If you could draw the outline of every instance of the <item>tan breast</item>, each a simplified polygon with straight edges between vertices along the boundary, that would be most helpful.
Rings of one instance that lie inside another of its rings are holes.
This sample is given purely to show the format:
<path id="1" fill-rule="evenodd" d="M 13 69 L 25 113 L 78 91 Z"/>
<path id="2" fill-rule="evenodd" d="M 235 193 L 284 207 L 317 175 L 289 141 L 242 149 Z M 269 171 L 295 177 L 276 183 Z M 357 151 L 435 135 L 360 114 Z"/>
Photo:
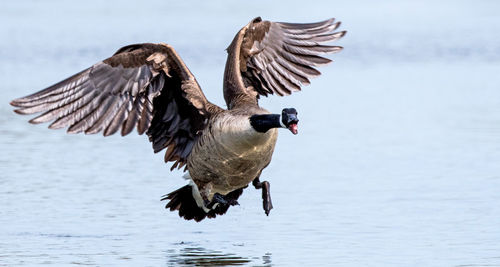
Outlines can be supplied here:
<path id="1" fill-rule="evenodd" d="M 210 199 L 214 193 L 226 194 L 237 189 L 244 187 L 259 175 L 263 168 L 267 166 L 271 160 L 277 138 L 277 129 L 272 129 L 265 133 L 259 133 L 253 130 L 249 122 L 248 116 L 243 115 L 239 116 L 223 116 L 211 123 L 211 126 L 205 129 L 200 138 L 198 143 L 194 147 L 188 160 L 188 168 L 190 175 L 199 188 L 201 193 Z"/>

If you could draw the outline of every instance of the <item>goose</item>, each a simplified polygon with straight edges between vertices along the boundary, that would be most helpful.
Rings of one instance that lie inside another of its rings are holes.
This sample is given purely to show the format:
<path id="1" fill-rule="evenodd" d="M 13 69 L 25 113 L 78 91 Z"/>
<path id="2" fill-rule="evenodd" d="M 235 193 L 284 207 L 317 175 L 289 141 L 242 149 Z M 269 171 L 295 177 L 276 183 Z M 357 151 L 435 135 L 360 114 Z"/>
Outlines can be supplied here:
<path id="1" fill-rule="evenodd" d="M 114 55 L 58 83 L 36 93 L 14 100 L 10 103 L 18 114 L 42 113 L 28 122 L 35 124 L 50 122 L 49 129 L 67 128 L 67 132 L 91 134 L 102 132 L 105 137 L 120 131 L 122 136 L 128 135 L 135 127 L 140 135 L 146 133 L 155 153 L 166 150 L 164 160 L 172 163 L 171 170 L 184 168 L 185 178 L 189 180 L 187 185 L 166 195 L 161 199 L 168 201 L 165 208 L 178 213 L 181 218 L 198 221 L 225 214 L 230 207 L 238 204 L 238 199 L 250 182 L 257 189 L 262 189 L 262 203 L 265 214 L 269 215 L 272 205 L 269 181 L 260 181 L 261 172 L 270 164 L 276 142 L 279 128 L 286 128 L 294 134 L 298 133 L 297 109 L 285 107 L 281 113 L 273 114 L 258 105 L 259 96 L 275 95 L 284 96 L 301 90 L 302 86 L 310 84 L 310 79 L 321 74 L 315 67 L 331 62 L 324 54 L 339 52 L 343 47 L 323 44 L 341 39 L 347 31 L 335 31 L 341 25 L 334 18 L 314 23 L 291 23 L 266 21 L 257 17 L 244 26 L 236 35 L 227 49 L 228 54 L 223 81 L 223 94 L 227 109 L 215 105 L 206 98 L 196 79 L 171 45 L 163 43 L 145 43 L 128 45 L 119 49 Z"/>

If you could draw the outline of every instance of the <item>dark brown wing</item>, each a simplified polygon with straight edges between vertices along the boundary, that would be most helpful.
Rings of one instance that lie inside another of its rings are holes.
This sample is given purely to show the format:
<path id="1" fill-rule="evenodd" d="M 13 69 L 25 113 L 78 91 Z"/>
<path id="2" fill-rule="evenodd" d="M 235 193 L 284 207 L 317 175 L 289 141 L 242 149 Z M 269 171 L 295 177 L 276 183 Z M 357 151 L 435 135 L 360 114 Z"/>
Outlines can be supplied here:
<path id="1" fill-rule="evenodd" d="M 136 127 L 140 135 L 146 131 L 156 153 L 167 147 L 165 161 L 176 161 L 172 169 L 179 164 L 182 166 L 197 138 L 198 132 L 204 128 L 207 120 L 213 112 L 217 112 L 220 108 L 208 102 L 195 79 L 173 48 L 165 44 L 136 44 L 121 48 L 111 57 L 67 79 L 34 94 L 12 101 L 11 105 L 19 108 L 14 111 L 23 114 L 44 113 L 29 121 L 33 123 L 53 121 L 49 128 L 54 129 L 68 127 L 68 133 L 79 133 L 94 134 L 102 131 L 105 137 L 121 129 L 121 135 L 127 135 Z"/>
<path id="2" fill-rule="evenodd" d="M 277 94 L 281 96 L 288 95 L 295 91 L 300 91 L 302 86 L 310 83 L 310 78 L 320 75 L 319 71 L 313 67 L 331 63 L 331 60 L 321 56 L 325 54 L 339 52 L 343 48 L 339 46 L 322 45 L 324 43 L 334 41 L 344 36 L 347 31 L 333 32 L 340 26 L 340 22 L 336 22 L 333 18 L 325 21 L 314 23 L 300 24 L 262 21 L 260 17 L 253 20 L 238 33 L 228 49 L 228 61 L 226 67 L 225 78 L 226 82 L 224 90 L 226 101 L 229 107 L 233 98 L 238 98 L 239 94 L 243 93 L 253 97 L 259 95 Z"/>

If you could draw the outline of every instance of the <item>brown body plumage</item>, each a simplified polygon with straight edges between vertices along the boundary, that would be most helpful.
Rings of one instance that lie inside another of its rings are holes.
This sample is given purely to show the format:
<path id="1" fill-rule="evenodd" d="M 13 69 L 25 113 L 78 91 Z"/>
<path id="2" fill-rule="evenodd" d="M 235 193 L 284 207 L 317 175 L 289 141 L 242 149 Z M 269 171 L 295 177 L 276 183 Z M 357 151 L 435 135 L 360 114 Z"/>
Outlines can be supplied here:
<path id="1" fill-rule="evenodd" d="M 68 132 L 92 134 L 102 131 L 106 137 L 120 130 L 122 135 L 126 135 L 136 128 L 140 134 L 147 133 L 156 153 L 166 148 L 165 162 L 174 161 L 172 168 L 185 166 L 192 181 L 192 187 L 184 187 L 167 195 L 167 208 L 178 210 L 181 217 L 199 221 L 206 217 L 212 218 L 227 211 L 229 205 L 208 205 L 216 194 L 224 195 L 229 201 L 235 201 L 252 180 L 257 187 L 262 185 L 257 182 L 263 169 L 270 163 L 277 137 L 277 129 L 259 132 L 252 128 L 249 118 L 257 114 L 270 113 L 258 106 L 259 95 L 277 94 L 283 96 L 300 90 L 302 85 L 309 85 L 309 79 L 320 74 L 314 67 L 331 62 L 320 55 L 340 51 L 342 47 L 322 45 L 323 42 L 335 41 L 344 35 L 346 31 L 334 32 L 340 24 L 332 19 L 317 23 L 301 24 L 270 22 L 256 18 L 240 30 L 228 48 L 228 56 L 224 76 L 224 97 L 228 110 L 222 109 L 207 100 L 195 78 L 172 47 L 166 44 L 136 44 L 123 47 L 112 56 L 65 80 L 34 94 L 12 101 L 12 105 L 18 107 L 15 111 L 21 114 L 43 113 L 29 122 L 34 123 L 53 121 L 49 127 L 54 129 L 68 127 Z"/>
<path id="2" fill-rule="evenodd" d="M 237 189 L 245 187 L 253 180 L 258 177 L 261 171 L 270 163 L 272 155 L 277 138 L 277 129 L 272 129 L 264 133 L 256 133 L 251 127 L 248 118 L 254 114 L 261 114 L 268 113 L 263 110 L 255 108 L 249 108 L 247 109 L 236 109 L 224 112 L 215 117 L 212 123 L 205 129 L 200 137 L 199 142 L 196 143 L 188 160 L 188 168 L 191 178 L 196 182 L 202 195 L 211 201 L 213 194 L 218 193 L 224 195 Z"/>

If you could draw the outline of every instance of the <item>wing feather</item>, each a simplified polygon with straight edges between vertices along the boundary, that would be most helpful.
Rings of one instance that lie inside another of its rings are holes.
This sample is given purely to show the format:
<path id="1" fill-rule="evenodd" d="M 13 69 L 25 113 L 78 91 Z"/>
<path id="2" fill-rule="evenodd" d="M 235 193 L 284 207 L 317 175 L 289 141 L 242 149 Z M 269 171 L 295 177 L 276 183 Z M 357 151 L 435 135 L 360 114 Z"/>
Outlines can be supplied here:
<path id="1" fill-rule="evenodd" d="M 128 135 L 135 127 L 139 134 L 147 133 L 156 153 L 167 147 L 165 159 L 169 161 L 175 161 L 174 166 L 183 166 L 198 136 L 198 132 L 205 127 L 207 120 L 213 113 L 223 110 L 208 101 L 204 95 L 194 77 L 171 46 L 164 44 L 136 44 L 121 48 L 113 56 L 94 65 L 56 84 L 38 92 L 12 101 L 11 105 L 17 107 L 16 112 L 22 114 L 43 113 L 30 121 L 32 123 L 52 122 L 48 127 L 54 129 L 68 127 L 68 133 L 79 133 L 94 134 L 100 132 L 105 136 L 112 135 L 121 129 L 121 135 Z"/>
<path id="2" fill-rule="evenodd" d="M 300 82 L 293 77 L 287 70 L 282 68 L 277 62 L 271 62 L 273 63 L 269 65 L 269 70 L 273 76 L 277 78 L 280 82 L 287 90 L 290 94 L 294 91 L 299 91 L 300 89 Z"/>
<path id="3" fill-rule="evenodd" d="M 123 99 L 120 105 L 117 109 L 117 111 L 114 117 L 112 118 L 104 131 L 104 136 L 108 136 L 113 134 L 117 132 L 120 128 L 120 127 L 124 122 L 129 112 L 128 112 L 130 105 L 131 107 L 130 99 Z M 124 95 L 123 98 L 127 98 Z"/>
<path id="4" fill-rule="evenodd" d="M 333 61 L 323 56 L 327 54 L 339 52 L 344 48 L 340 46 L 328 45 L 324 43 L 336 41 L 345 35 L 346 31 L 336 31 L 341 24 L 332 18 L 324 21 L 306 24 L 263 21 L 257 17 L 239 31 L 228 49 L 228 59 L 225 72 L 224 95 L 229 108 L 235 108 L 239 103 L 232 103 L 233 99 L 241 99 L 234 96 L 247 95 L 247 99 L 260 95 L 277 94 L 281 96 L 288 95 L 295 91 L 301 91 L 301 86 L 310 84 L 310 79 L 321 74 L 315 67 L 322 66 Z M 252 89 L 256 94 L 251 93 Z"/>

